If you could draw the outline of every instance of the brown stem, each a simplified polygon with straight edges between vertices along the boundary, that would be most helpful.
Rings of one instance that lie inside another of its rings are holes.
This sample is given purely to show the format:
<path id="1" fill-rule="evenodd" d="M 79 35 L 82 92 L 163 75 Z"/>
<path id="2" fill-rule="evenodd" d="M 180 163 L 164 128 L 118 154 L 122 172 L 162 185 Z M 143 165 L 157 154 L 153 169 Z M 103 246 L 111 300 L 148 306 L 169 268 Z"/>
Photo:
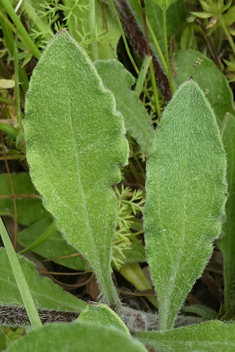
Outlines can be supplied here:
<path id="1" fill-rule="evenodd" d="M 125 0 L 114 0 L 115 6 L 117 10 L 120 19 L 125 32 L 132 45 L 142 60 L 149 55 L 147 51 L 147 45 L 146 40 L 131 11 Z M 153 63 L 155 76 L 157 85 L 165 98 L 168 102 L 171 98 L 171 92 L 169 82 L 167 77 L 157 59 L 157 58 L 150 48 L 150 54 L 153 57 Z"/>
<path id="2" fill-rule="evenodd" d="M 212 56 L 213 60 L 220 71 L 222 71 L 222 69 L 214 44 L 212 37 L 207 35 L 207 30 L 206 28 L 200 19 L 197 19 L 196 21 L 200 26 L 202 30 L 205 35 L 206 40 L 208 47 L 209 50 Z"/>

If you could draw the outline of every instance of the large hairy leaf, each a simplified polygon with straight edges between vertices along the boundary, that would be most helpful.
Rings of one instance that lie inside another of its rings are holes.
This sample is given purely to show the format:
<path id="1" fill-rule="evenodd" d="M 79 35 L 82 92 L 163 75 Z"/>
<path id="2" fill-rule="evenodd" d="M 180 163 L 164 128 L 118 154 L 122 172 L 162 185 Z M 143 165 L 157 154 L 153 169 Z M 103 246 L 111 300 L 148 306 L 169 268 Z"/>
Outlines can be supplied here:
<path id="1" fill-rule="evenodd" d="M 115 99 L 111 92 L 105 89 L 101 80 L 95 68 L 85 52 L 81 49 L 75 40 L 63 29 L 49 44 L 42 56 L 32 76 L 26 102 L 26 115 L 25 132 L 27 144 L 27 158 L 30 165 L 30 174 L 37 189 L 43 195 L 45 208 L 54 216 L 57 227 L 62 233 L 67 241 L 78 250 L 90 263 L 96 274 L 97 279 L 104 301 L 110 304 L 118 302 L 117 293 L 111 278 L 111 244 L 115 228 L 117 216 L 117 205 L 115 195 L 111 188 L 112 184 L 120 181 L 121 175 L 118 164 L 126 164 L 128 155 L 128 145 L 124 136 L 125 130 L 122 116 L 116 112 Z"/>
<path id="2" fill-rule="evenodd" d="M 82 352 L 120 352 L 124 351 L 133 352 L 147 352 L 146 348 L 138 341 L 132 338 L 126 333 L 117 328 L 85 322 L 78 322 L 69 324 L 64 323 L 58 324 L 49 324 L 38 329 L 31 330 L 27 335 L 19 339 L 9 347 L 8 352 L 43 352 L 47 351 L 54 352 L 75 352 L 73 351 Z"/>
<path id="3" fill-rule="evenodd" d="M 99 60 L 95 62 L 97 70 L 103 81 L 105 86 L 112 91 L 115 96 L 117 108 L 122 114 L 124 118 L 126 130 L 134 137 L 139 144 L 142 150 L 149 153 L 151 149 L 154 135 L 154 130 L 152 126 L 150 117 L 139 98 L 136 92 L 130 89 L 135 82 L 135 78 L 128 72 L 118 60 L 112 59 L 114 60 Z"/>
<path id="4" fill-rule="evenodd" d="M 193 284 L 202 272 L 212 252 L 212 241 L 219 236 L 221 225 L 221 217 L 224 212 L 227 188 L 225 179 L 226 167 L 225 153 L 214 114 L 200 87 L 192 79 L 182 84 L 165 110 L 160 124 L 156 133 L 153 145 L 153 151 L 147 164 L 146 203 L 144 214 L 145 220 L 145 234 L 147 256 L 150 266 L 152 278 L 157 291 L 159 303 L 159 325 L 162 330 L 172 328 L 176 315 Z"/>
<path id="5" fill-rule="evenodd" d="M 234 300 L 234 289 L 235 255 L 235 117 L 230 114 L 226 114 L 221 134 L 225 149 L 227 158 L 227 171 L 228 193 L 228 200 L 226 204 L 226 221 L 224 221 L 222 231 L 223 237 L 217 241 L 220 248 L 223 252 L 224 258 L 224 274 L 225 296 L 225 312 L 231 317 L 233 317 L 234 307 L 235 307 Z"/>
<path id="6" fill-rule="evenodd" d="M 158 332 L 148 332 L 138 333 L 137 336 L 141 341 L 149 346 L 155 347 L 157 351 L 162 352 L 210 352 L 231 352 L 235 351 L 235 343 L 234 339 L 235 329 L 235 324 L 226 324 L 219 321 L 210 321 L 201 324 L 184 327 L 168 331 Z"/>

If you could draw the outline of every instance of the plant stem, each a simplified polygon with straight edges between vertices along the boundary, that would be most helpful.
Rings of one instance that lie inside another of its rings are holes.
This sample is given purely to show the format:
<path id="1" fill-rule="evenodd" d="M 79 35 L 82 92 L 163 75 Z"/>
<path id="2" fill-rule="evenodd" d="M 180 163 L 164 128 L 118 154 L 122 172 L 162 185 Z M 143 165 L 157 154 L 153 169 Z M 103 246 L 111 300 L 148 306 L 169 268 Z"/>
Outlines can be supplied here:
<path id="1" fill-rule="evenodd" d="M 88 19 L 88 27 L 91 34 L 91 38 L 92 36 L 94 39 L 91 45 L 91 47 L 93 55 L 93 61 L 98 60 L 98 50 L 97 41 L 95 40 L 96 36 L 96 26 L 95 7 L 95 0 L 89 0 L 89 4 Z"/>
<path id="2" fill-rule="evenodd" d="M 1 122 L 0 123 L 0 130 L 14 137 L 17 137 L 19 134 L 19 132 L 14 128 L 13 127 Z"/>
<path id="3" fill-rule="evenodd" d="M 37 328 L 42 325 L 35 305 L 30 291 L 26 280 L 21 267 L 18 257 L 14 250 L 13 246 L 9 238 L 8 234 L 1 218 L 0 219 L 0 232 L 12 269 L 15 279 L 23 301 L 26 310 L 33 328 Z"/>
<path id="4" fill-rule="evenodd" d="M 149 66 L 150 72 L 151 82 L 152 84 L 154 97 L 156 109 L 157 113 L 160 119 L 160 106 L 158 96 L 156 81 L 152 59 Z M 144 29 L 146 44 L 147 57 L 151 57 L 151 52 L 149 44 L 148 31 L 146 20 L 145 5 L 144 0 L 141 0 L 142 13 L 143 19 Z"/>
<path id="5" fill-rule="evenodd" d="M 136 84 L 135 89 L 135 91 L 139 97 L 143 89 L 144 84 L 147 74 L 150 63 L 152 60 L 152 56 L 146 56 L 142 64 L 139 74 Z"/>
<path id="6" fill-rule="evenodd" d="M 234 267 L 231 263 L 231 259 L 230 257 L 223 254 L 224 268 L 224 287 L 225 307 L 225 315 L 226 319 L 232 319 L 234 312 Z"/>
<path id="7" fill-rule="evenodd" d="M 151 285 L 148 281 L 140 267 L 139 263 L 133 263 L 129 264 L 124 264 L 119 270 L 120 274 L 127 280 L 134 285 L 138 291 L 142 292 L 140 291 L 152 290 L 152 286 Z M 153 296 L 146 296 L 147 299 L 158 309 L 158 305 L 157 298 Z"/>
<path id="8" fill-rule="evenodd" d="M 235 56 L 235 45 L 233 40 L 229 32 L 223 17 L 224 16 L 220 15 L 218 16 L 218 20 L 220 24 L 223 29 L 226 36 L 230 44 L 234 54 Z"/>
<path id="9" fill-rule="evenodd" d="M 114 4 L 113 0 L 110 0 L 111 5 L 114 13 L 116 17 L 118 23 L 122 36 L 126 51 L 131 62 L 134 68 L 137 73 L 138 74 L 139 74 L 139 70 L 133 58 L 129 49 L 125 34 L 123 28 L 122 24 L 120 20 L 116 9 Z"/>
<path id="10" fill-rule="evenodd" d="M 0 96 L 0 102 L 6 103 L 6 104 L 10 105 L 14 105 L 14 102 L 11 100 L 4 97 Z"/>
<path id="11" fill-rule="evenodd" d="M 167 67 L 167 71 L 166 71 L 168 78 L 170 86 L 171 91 L 172 95 L 174 91 L 174 86 L 171 73 L 169 57 L 168 48 L 167 30 L 166 19 L 166 3 L 167 2 L 163 1 L 163 9 L 162 7 L 163 15 L 163 27 L 164 41 L 165 55 Z"/>
<path id="12" fill-rule="evenodd" d="M 32 21 L 38 28 L 41 32 L 43 32 L 44 37 L 48 42 L 54 35 L 50 27 L 50 25 L 49 23 L 45 23 L 38 15 L 35 10 L 30 3 L 29 0 L 25 0 L 23 3 L 24 11 L 25 11 Z"/>
<path id="13" fill-rule="evenodd" d="M 17 116 L 17 120 L 20 131 L 22 131 L 22 116 L 20 100 L 20 96 L 19 79 L 19 70 L 18 59 L 17 42 L 17 38 L 16 36 L 14 43 L 14 65 L 15 89 L 15 99 Z"/>
<path id="14" fill-rule="evenodd" d="M 151 25 L 147 17 L 147 15 L 146 14 L 146 19 L 148 30 L 151 36 L 158 53 L 160 59 L 164 68 L 164 69 L 167 74 L 168 69 L 167 64 L 161 49 L 158 42 Z"/>
<path id="15" fill-rule="evenodd" d="M 5 24 L 9 27 L 14 34 L 18 33 L 17 32 L 17 30 L 12 23 L 5 14 L 1 11 L 0 12 L 0 16 L 3 20 Z M 11 38 L 12 40 L 12 42 L 10 46 L 7 39 L 7 44 L 10 52 L 11 54 L 12 55 L 13 55 L 14 49 L 12 44 L 14 40 L 15 39 Z M 18 34 L 18 38 L 23 42 L 24 42 L 24 40 L 21 34 L 19 32 Z M 4 34 L 6 35 L 5 31 Z"/>
<path id="16" fill-rule="evenodd" d="M 25 43 L 32 54 L 38 59 L 40 58 L 41 54 L 40 52 L 34 43 L 25 29 L 19 18 L 15 12 L 9 0 L 1 0 L 2 5 L 4 6 L 12 20 L 21 35 L 22 35 L 24 43 Z"/>
<path id="17" fill-rule="evenodd" d="M 151 60 L 150 65 L 150 74 L 152 85 L 154 98 L 156 109 L 158 116 L 159 120 L 160 119 L 161 113 L 159 100 L 157 88 L 156 83 L 155 75 L 154 72 L 153 63 Z"/>

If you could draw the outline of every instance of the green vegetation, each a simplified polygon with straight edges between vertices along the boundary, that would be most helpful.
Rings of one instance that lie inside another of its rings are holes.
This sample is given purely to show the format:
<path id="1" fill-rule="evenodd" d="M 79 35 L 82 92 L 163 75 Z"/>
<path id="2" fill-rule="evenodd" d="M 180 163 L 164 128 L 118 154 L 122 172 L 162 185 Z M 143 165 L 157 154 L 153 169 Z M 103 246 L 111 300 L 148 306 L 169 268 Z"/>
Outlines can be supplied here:
<path id="1" fill-rule="evenodd" d="M 1 105 L 0 128 L 1 139 L 0 210 L 0 232 L 3 245 L 0 251 L 1 274 L 0 301 L 0 351 L 75 351 L 79 345 L 79 351 L 147 351 L 148 347 L 164 352 L 199 351 L 225 352 L 234 351 L 235 315 L 234 275 L 235 267 L 235 201 L 234 197 L 235 177 L 235 121 L 234 112 L 235 50 L 233 41 L 235 14 L 232 2 L 206 0 L 193 2 L 149 0 L 56 0 L 24 1 L 18 4 L 12 0 L 0 0 L 0 24 L 3 37 L 0 49 L 0 99 Z M 48 276 L 39 278 L 38 272 Z"/>

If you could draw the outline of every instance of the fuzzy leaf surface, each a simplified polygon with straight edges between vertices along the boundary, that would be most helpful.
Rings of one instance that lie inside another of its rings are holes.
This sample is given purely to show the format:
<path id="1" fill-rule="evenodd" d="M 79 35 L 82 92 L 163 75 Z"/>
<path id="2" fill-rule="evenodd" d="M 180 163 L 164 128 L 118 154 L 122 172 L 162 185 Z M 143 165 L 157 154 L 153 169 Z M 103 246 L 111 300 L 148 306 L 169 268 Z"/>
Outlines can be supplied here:
<path id="1" fill-rule="evenodd" d="M 124 332 L 121 331 L 117 328 L 104 326 L 86 322 L 78 322 L 76 323 L 57 323 L 45 325 L 40 328 L 29 331 L 26 336 L 19 339 L 8 348 L 7 352 L 43 352 L 47 351 L 54 352 L 75 352 L 73 351 L 88 352 L 119 352 L 123 351 L 134 352 L 147 352 L 146 348 L 137 340 L 133 339 Z"/>
<path id="2" fill-rule="evenodd" d="M 152 153 L 147 164 L 146 203 L 144 214 L 146 252 L 148 261 L 150 265 L 152 279 L 157 291 L 159 304 L 159 324 L 161 330 L 172 328 L 178 311 L 195 281 L 201 274 L 212 252 L 212 241 L 219 236 L 226 198 L 225 194 L 227 187 L 225 179 L 226 171 L 226 160 L 218 126 L 212 109 L 198 85 L 193 80 L 189 80 L 180 86 L 173 98 L 166 108 L 155 136 Z"/>
<path id="3" fill-rule="evenodd" d="M 22 256 L 19 256 L 20 263 L 34 301 L 37 308 L 43 308 L 59 310 L 80 312 L 86 307 L 86 303 L 72 295 L 62 290 L 59 286 L 54 284 L 52 280 L 48 278 L 39 276 L 34 264 Z M 23 302 L 17 285 L 6 253 L 5 248 L 1 248 L 0 251 L 1 273 L 0 282 L 0 305 L 10 305 L 23 306 Z"/>
<path id="4" fill-rule="evenodd" d="M 43 196 L 45 208 L 52 214 L 55 219 L 56 225 L 67 241 L 78 250 L 89 262 L 94 270 L 104 301 L 109 304 L 118 302 L 117 293 L 111 278 L 111 244 L 115 228 L 117 216 L 117 201 L 111 185 L 120 181 L 121 175 L 118 164 L 126 164 L 128 155 L 128 145 L 124 136 L 125 130 L 122 116 L 116 110 L 114 95 L 105 88 L 94 66 L 85 52 L 81 49 L 76 41 L 66 31 L 62 30 L 51 41 L 44 52 L 32 76 L 26 102 L 26 115 L 25 132 L 27 144 L 27 158 L 30 165 L 30 175 L 37 189 Z"/>
<path id="5" fill-rule="evenodd" d="M 217 241 L 218 246 L 222 250 L 224 258 L 224 274 L 225 296 L 225 310 L 226 314 L 231 314 L 233 317 L 234 303 L 234 294 L 235 250 L 235 118 L 232 114 L 227 114 L 223 125 L 221 134 L 225 149 L 227 158 L 227 171 L 228 193 L 228 198 L 225 209 L 226 213 L 226 219 L 223 224 L 222 231 L 222 238 Z"/>
<path id="6" fill-rule="evenodd" d="M 150 117 L 139 98 L 136 92 L 131 90 L 131 86 L 135 83 L 135 79 L 124 67 L 118 60 L 112 59 L 114 60 L 99 60 L 95 62 L 96 69 L 101 77 L 105 86 L 112 91 L 115 97 L 118 111 L 122 113 L 125 123 L 125 127 L 132 137 L 134 137 L 139 144 L 142 150 L 149 153 L 151 149 L 154 135 L 154 130 L 152 126 Z"/>
<path id="7" fill-rule="evenodd" d="M 129 335 L 130 335 L 129 331 L 127 327 L 122 320 L 114 311 L 104 304 L 94 305 L 89 304 L 83 312 L 81 313 L 76 321 L 78 322 L 82 321 L 93 322 L 97 325 L 101 325 L 112 326 L 117 328 Z"/>
<path id="8" fill-rule="evenodd" d="M 213 109 L 217 119 L 219 126 L 221 126 L 225 115 L 228 112 L 233 113 L 233 106 L 232 108 L 233 101 L 233 95 L 226 78 L 219 70 L 213 61 L 208 58 L 199 52 L 195 50 L 178 50 L 174 58 L 176 69 L 177 74 L 174 81 L 178 87 L 181 84 L 191 77 L 198 83 L 201 89 L 205 92 L 206 96 L 210 103 Z"/>
<path id="9" fill-rule="evenodd" d="M 168 331 L 137 333 L 137 336 L 143 343 L 153 347 L 159 352 L 210 352 L 235 352 L 235 346 L 234 336 L 235 332 L 235 323 L 228 324 L 218 321 L 210 321 L 203 323 L 180 328 Z"/>

